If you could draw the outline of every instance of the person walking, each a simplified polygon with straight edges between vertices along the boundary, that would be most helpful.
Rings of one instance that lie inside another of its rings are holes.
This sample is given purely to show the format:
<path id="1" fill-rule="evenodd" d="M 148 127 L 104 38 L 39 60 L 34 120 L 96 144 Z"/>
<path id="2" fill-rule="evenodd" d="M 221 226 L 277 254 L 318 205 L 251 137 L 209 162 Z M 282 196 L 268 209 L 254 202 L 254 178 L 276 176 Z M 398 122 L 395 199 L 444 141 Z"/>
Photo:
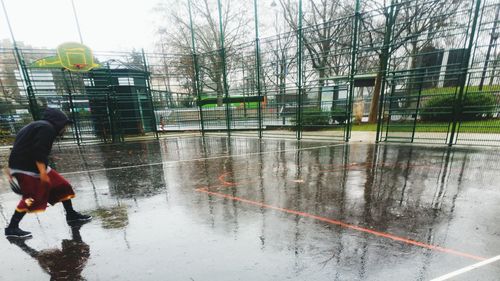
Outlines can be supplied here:
<path id="1" fill-rule="evenodd" d="M 73 208 L 71 199 L 76 196 L 70 183 L 48 165 L 48 158 L 52 148 L 53 143 L 58 136 L 62 136 L 65 132 L 66 126 L 72 123 L 62 111 L 52 108 L 47 108 L 44 112 L 41 120 L 32 122 L 21 129 L 17 135 L 9 159 L 9 174 L 17 179 L 20 187 L 22 198 L 19 202 L 11 219 L 9 224 L 5 229 L 5 236 L 23 238 L 32 236 L 30 232 L 20 229 L 19 224 L 27 212 L 28 213 L 44 212 L 47 207 L 47 203 L 53 205 L 62 201 L 66 214 L 66 220 L 68 224 L 90 221 L 93 217 L 77 212 Z"/>

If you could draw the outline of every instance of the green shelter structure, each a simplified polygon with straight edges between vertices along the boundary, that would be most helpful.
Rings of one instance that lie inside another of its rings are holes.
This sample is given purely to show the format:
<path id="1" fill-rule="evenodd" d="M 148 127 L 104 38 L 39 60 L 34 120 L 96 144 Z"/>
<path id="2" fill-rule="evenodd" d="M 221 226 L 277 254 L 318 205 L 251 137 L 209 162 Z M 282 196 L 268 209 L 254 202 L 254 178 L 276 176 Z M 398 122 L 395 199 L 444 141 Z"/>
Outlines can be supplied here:
<path id="1" fill-rule="evenodd" d="M 153 105 L 149 93 L 149 73 L 140 69 L 130 68 L 100 68 L 89 71 L 88 76 L 85 82 L 85 89 L 89 100 L 89 104 L 91 115 L 94 125 L 96 134 L 105 140 L 111 137 L 113 141 L 119 140 L 126 136 L 146 134 L 155 131 L 155 126 Z"/>

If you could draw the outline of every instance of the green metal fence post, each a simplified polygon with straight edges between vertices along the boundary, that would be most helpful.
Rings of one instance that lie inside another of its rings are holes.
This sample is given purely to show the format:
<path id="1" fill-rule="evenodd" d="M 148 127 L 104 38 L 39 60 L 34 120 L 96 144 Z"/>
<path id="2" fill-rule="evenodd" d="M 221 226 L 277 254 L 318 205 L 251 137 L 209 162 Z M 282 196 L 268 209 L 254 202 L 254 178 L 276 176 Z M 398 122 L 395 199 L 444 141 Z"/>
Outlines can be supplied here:
<path id="1" fill-rule="evenodd" d="M 244 100 L 246 98 L 247 94 L 247 92 L 249 96 L 251 91 L 248 86 L 248 85 L 244 82 L 248 80 L 245 79 L 245 62 L 243 54 L 241 57 L 241 65 L 243 81 L 243 87 L 242 91 Z M 244 116 L 243 114 L 245 120 L 247 117 L 247 103 L 245 102 L 243 102 Z"/>
<path id="2" fill-rule="evenodd" d="M 111 134 L 111 142 L 113 142 L 114 138 L 113 133 L 112 116 L 113 113 L 111 112 L 110 107 L 110 95 L 109 91 L 106 91 L 105 101 L 106 107 L 106 115 L 109 126 L 109 132 L 106 132 L 106 128 L 104 124 L 103 127 L 103 136 L 105 143 L 108 143 L 108 133 Z"/>
<path id="3" fill-rule="evenodd" d="M 114 143 L 118 142 L 117 137 L 120 137 L 120 141 L 123 137 L 123 133 L 122 132 L 119 136 L 118 134 L 116 126 L 116 106 L 115 102 L 116 98 L 116 93 L 115 88 L 113 84 L 111 71 L 110 66 L 108 61 L 107 66 L 107 76 L 108 80 L 107 93 L 106 91 L 107 97 L 107 109 L 109 113 L 109 118 L 112 141 Z"/>
<path id="4" fill-rule="evenodd" d="M 194 71 L 194 75 L 193 88 L 196 94 L 198 102 L 202 101 L 201 100 L 201 96 L 199 76 L 198 58 L 196 52 L 195 35 L 193 25 L 191 5 L 191 0 L 188 0 L 188 6 L 190 23 L 191 39 L 191 50 L 193 62 Z M 203 113 L 203 109 L 201 104 L 198 104 L 199 113 L 202 136 L 205 136 L 205 131 Z"/>
<path id="5" fill-rule="evenodd" d="M 155 109 L 152 96 L 150 82 L 150 73 L 145 54 L 144 49 L 141 49 L 142 58 L 143 62 L 143 65 L 145 73 L 146 89 L 146 94 L 148 98 L 150 103 L 152 116 L 152 120 L 151 122 L 153 126 L 153 129 L 155 133 L 156 139 L 159 139 L 159 135 L 158 133 L 156 117 L 155 113 Z M 141 104 L 139 101 L 139 106 L 141 106 Z"/>
<path id="6" fill-rule="evenodd" d="M 459 90 L 458 97 L 456 97 L 453 108 L 453 115 L 452 126 L 448 146 L 452 146 L 455 140 L 455 136 L 457 127 L 457 123 L 460 122 L 462 110 L 462 104 L 466 87 L 467 78 L 469 63 L 470 58 L 474 42 L 477 24 L 479 16 L 481 4 L 481 0 L 476 0 L 476 5 L 472 23 L 468 45 L 461 66 L 461 72 L 459 80 Z"/>
<path id="7" fill-rule="evenodd" d="M 417 121 L 418 116 L 420 108 L 421 103 L 421 99 L 424 81 L 419 81 L 418 95 L 416 107 L 415 111 L 415 115 L 413 123 L 412 130 L 411 142 L 413 143 L 414 141 L 416 131 Z M 424 78 L 422 77 L 421 79 L 423 80 Z"/>
<path id="8" fill-rule="evenodd" d="M 37 102 L 36 101 L 36 97 L 34 93 L 33 88 L 30 77 L 29 72 L 26 66 L 24 59 L 21 55 L 17 46 L 14 46 L 14 47 L 19 64 L 20 64 L 22 77 L 26 85 L 26 89 L 28 97 L 28 101 L 30 110 L 33 120 L 38 120 L 41 118 Z"/>
<path id="9" fill-rule="evenodd" d="M 352 124 L 352 113 L 354 90 L 354 76 L 357 70 L 356 65 L 358 42 L 359 25 L 360 17 L 360 0 L 356 0 L 355 12 L 354 19 L 354 26 L 352 42 L 351 58 L 351 62 L 349 90 L 347 109 L 346 113 L 347 117 L 347 123 L 344 132 L 345 141 L 348 142 L 351 136 Z"/>
<path id="10" fill-rule="evenodd" d="M 254 0 L 254 4 L 255 24 L 255 34 L 256 36 L 255 41 L 255 45 L 256 67 L 256 73 L 257 87 L 258 97 L 261 98 L 262 97 L 261 86 L 261 75 L 260 71 L 261 66 L 260 55 L 260 47 L 259 36 L 258 21 L 257 4 L 257 0 Z M 258 134 L 259 138 L 262 138 L 262 112 L 261 103 L 259 100 L 257 109 L 258 111 Z"/>
<path id="11" fill-rule="evenodd" d="M 381 73 L 381 83 L 380 96 L 378 108 L 377 124 L 376 137 L 376 142 L 380 141 L 381 130 L 382 128 L 383 115 L 385 100 L 385 96 L 386 78 L 387 70 L 389 59 L 391 38 L 394 25 L 396 19 L 395 18 L 394 8 L 396 4 L 394 0 L 392 0 L 390 5 L 388 18 L 386 20 L 386 24 L 384 37 L 384 41 L 382 49 L 382 59 L 379 70 Z"/>
<path id="12" fill-rule="evenodd" d="M 302 0 L 299 0 L 298 17 L 298 28 L 297 32 L 298 48 L 297 52 L 298 52 L 297 56 L 298 72 L 297 70 L 298 79 L 297 77 L 298 83 L 298 106 L 296 114 L 297 118 L 296 138 L 299 140 L 302 138 L 302 91 L 303 91 L 302 87 L 303 73 L 302 74 L 303 68 L 302 56 L 303 42 L 302 17 L 303 17 L 302 4 Z"/>
<path id="13" fill-rule="evenodd" d="M 395 76 L 395 72 L 392 72 L 391 78 L 389 98 L 389 105 L 388 120 L 392 120 L 391 119 L 391 115 L 392 116 L 390 108 L 391 108 L 390 102 L 391 103 L 394 99 L 394 95 L 396 88 Z M 389 134 L 389 121 L 388 122 L 386 126 L 387 126 L 385 132 L 385 139 L 387 139 Z"/>
<path id="14" fill-rule="evenodd" d="M 498 3 L 496 7 L 496 13 L 495 18 L 493 22 L 493 25 L 492 30 L 490 35 L 490 39 L 487 50 L 484 64 L 480 82 L 478 90 L 481 91 L 483 90 L 484 81 L 486 77 L 486 73 L 488 68 L 488 64 L 490 60 L 491 50 L 499 36 L 499 35 L 496 31 L 499 20 L 500 12 L 500 3 Z"/>
<path id="15" fill-rule="evenodd" d="M 226 58 L 224 42 L 225 41 L 224 36 L 223 24 L 222 13 L 222 8 L 221 1 L 219 0 L 217 1 L 218 5 L 219 22 L 220 36 L 220 54 L 222 67 L 223 83 L 224 98 L 226 99 L 226 119 L 227 133 L 229 138 L 231 135 L 231 121 L 230 102 L 228 101 L 229 95 L 227 80 Z"/>
<path id="16" fill-rule="evenodd" d="M 68 69 L 69 78 L 71 82 L 70 84 L 68 81 L 66 75 L 66 71 L 64 68 L 62 71 L 63 78 L 67 92 L 68 92 L 69 102 L 69 110 L 74 123 L 73 124 L 74 128 L 74 132 L 77 142 L 78 145 L 80 145 L 80 135 L 78 126 L 78 122 L 76 117 L 75 108 L 73 101 L 73 93 L 71 85 L 73 84 L 72 80 L 73 80 L 71 73 Z"/>

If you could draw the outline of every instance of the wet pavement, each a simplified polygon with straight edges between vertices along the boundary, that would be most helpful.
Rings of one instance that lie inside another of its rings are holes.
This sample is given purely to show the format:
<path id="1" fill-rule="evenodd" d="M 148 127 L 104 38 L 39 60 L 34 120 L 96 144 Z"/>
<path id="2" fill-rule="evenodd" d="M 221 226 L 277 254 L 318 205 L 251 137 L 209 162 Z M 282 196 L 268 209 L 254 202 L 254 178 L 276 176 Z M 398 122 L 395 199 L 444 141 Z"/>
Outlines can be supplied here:
<path id="1" fill-rule="evenodd" d="M 27 215 L 21 224 L 22 228 L 33 232 L 34 237 L 23 242 L 0 239 L 0 280 L 77 280 L 429 280 L 500 254 L 500 164 L 500 151 L 487 148 L 455 148 L 404 145 L 344 144 L 239 138 L 210 137 L 206 138 L 188 137 L 112 145 L 91 145 L 79 147 L 53 147 L 54 167 L 73 184 L 76 191 L 75 208 L 93 215 L 95 220 L 78 228 L 71 228 L 65 223 L 63 208 L 59 204 L 38 215 Z M 20 197 L 10 191 L 2 178 L 0 190 L 0 222 L 7 223 Z M 463 274 L 451 280 L 500 280 L 500 261 Z M 9 152 L 4 150 L 1 154 L 3 164 Z"/>

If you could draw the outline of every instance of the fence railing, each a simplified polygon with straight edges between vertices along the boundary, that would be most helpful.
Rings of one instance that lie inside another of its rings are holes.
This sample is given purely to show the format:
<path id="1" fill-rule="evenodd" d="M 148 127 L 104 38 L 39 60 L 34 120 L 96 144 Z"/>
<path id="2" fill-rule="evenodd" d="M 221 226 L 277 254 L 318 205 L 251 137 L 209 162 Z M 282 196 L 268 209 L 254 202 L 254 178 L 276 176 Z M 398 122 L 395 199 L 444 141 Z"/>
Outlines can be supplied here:
<path id="1" fill-rule="evenodd" d="M 25 124 L 39 117 L 40 110 L 47 106 L 61 108 L 76 122 L 66 135 L 79 143 L 89 141 L 114 142 L 137 136 L 153 137 L 162 132 L 179 131 L 196 131 L 204 134 L 213 131 L 238 132 L 243 130 L 254 131 L 260 137 L 274 130 L 294 132 L 296 137 L 323 136 L 330 139 L 348 141 L 355 126 L 377 131 L 376 141 L 500 145 L 500 50 L 499 46 L 500 23 L 499 16 L 500 4 L 494 0 L 446 1 L 393 0 L 385 6 L 380 2 L 359 0 L 344 7 L 347 12 L 324 22 L 292 24 L 291 31 L 203 53 L 195 47 L 196 37 L 193 31 L 193 47 L 180 54 L 156 53 L 94 53 L 95 59 L 101 66 L 84 74 L 58 69 L 34 69 L 29 66 L 34 60 L 54 54 L 55 50 L 0 49 L 0 130 L 3 140 L 8 141 Z M 209 99 L 216 101 L 208 104 L 200 101 Z"/>

